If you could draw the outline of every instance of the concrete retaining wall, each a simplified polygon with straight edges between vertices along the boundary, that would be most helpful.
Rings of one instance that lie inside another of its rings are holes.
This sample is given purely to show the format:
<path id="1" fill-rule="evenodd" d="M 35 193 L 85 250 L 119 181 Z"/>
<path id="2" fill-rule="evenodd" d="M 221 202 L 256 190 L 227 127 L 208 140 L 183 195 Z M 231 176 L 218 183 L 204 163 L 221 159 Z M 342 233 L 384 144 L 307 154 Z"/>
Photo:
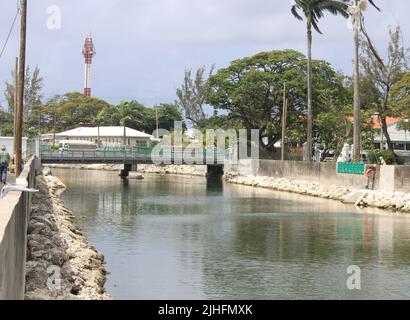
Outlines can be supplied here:
<path id="1" fill-rule="evenodd" d="M 0 300 L 20 300 L 24 299 L 25 285 L 25 269 L 27 240 L 27 226 L 31 205 L 31 195 L 27 193 L 15 192 L 10 192 L 4 199 L 0 199 Z M 33 157 L 27 165 L 22 173 L 16 182 L 16 184 L 30 187 L 34 187 L 36 171 L 40 164 L 37 158 Z"/>
<path id="2" fill-rule="evenodd" d="M 409 192 L 410 194 L 410 166 L 396 166 L 394 170 L 394 191 L 399 192 Z"/>
<path id="3" fill-rule="evenodd" d="M 286 161 L 264 160 L 246 160 L 235 163 L 227 162 L 225 165 L 225 172 L 236 172 L 244 176 L 249 175 L 275 177 L 273 178 L 284 178 L 292 180 L 302 180 L 316 182 L 325 185 L 332 185 L 350 188 L 364 189 L 368 179 L 364 175 L 337 174 L 337 163 L 315 163 Z M 382 168 L 378 168 L 375 180 L 375 189 L 379 189 L 379 181 L 384 181 L 383 186 L 388 188 L 390 183 L 394 186 L 391 188 L 398 188 L 394 184 L 400 171 L 400 176 L 405 176 L 409 179 L 407 172 L 410 172 L 410 166 L 409 171 L 403 170 L 396 171 L 396 178 L 389 182 L 385 179 L 380 180 L 380 174 L 389 175 L 388 165 Z M 403 177 L 402 188 L 406 185 L 407 180 Z"/>

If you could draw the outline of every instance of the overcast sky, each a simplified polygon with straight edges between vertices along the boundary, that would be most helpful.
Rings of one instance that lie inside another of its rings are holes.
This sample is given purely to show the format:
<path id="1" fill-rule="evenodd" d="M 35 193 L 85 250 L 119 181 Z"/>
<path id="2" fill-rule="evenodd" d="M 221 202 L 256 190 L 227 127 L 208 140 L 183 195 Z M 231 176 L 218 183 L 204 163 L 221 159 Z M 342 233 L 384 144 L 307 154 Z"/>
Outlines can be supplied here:
<path id="1" fill-rule="evenodd" d="M 294 19 L 289 12 L 293 0 L 29 0 L 27 59 L 30 66 L 38 65 L 45 80 L 45 98 L 70 91 L 82 91 L 84 63 L 81 53 L 84 37 L 91 32 L 96 46 L 97 54 L 94 60 L 92 86 L 93 96 L 115 103 L 123 99 L 135 99 L 149 106 L 159 103 L 175 101 L 175 89 L 181 85 L 185 68 L 216 65 L 217 68 L 228 66 L 230 61 L 254 54 L 260 51 L 279 49 L 294 49 L 306 52 L 305 24 Z M 343 18 L 329 15 L 320 22 L 324 35 L 314 34 L 313 57 L 327 60 L 337 69 L 350 74 L 352 70 L 352 32 Z M 380 49 L 386 48 L 388 27 L 399 23 L 402 27 L 406 46 L 410 46 L 410 23 L 408 17 L 410 10 L 410 0 L 376 0 L 384 12 L 380 13 L 371 8 L 366 14 L 367 29 Z M 4 83 L 10 76 L 18 50 L 18 23 L 12 34 L 4 55 L 0 60 L 0 105 L 7 106 L 3 95 Z M 16 0 L 0 0 L 0 46 L 4 42 L 16 11 Z M 61 30 L 51 30 L 47 29 L 47 8 L 56 4 L 62 12 Z"/>

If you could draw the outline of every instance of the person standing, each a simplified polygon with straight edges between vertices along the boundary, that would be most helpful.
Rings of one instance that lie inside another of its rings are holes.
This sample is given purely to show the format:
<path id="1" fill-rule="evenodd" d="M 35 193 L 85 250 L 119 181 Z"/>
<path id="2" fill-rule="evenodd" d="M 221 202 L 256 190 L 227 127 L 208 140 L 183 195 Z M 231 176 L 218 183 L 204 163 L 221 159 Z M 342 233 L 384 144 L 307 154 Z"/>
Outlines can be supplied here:
<path id="1" fill-rule="evenodd" d="M 2 184 L 6 184 L 7 179 L 7 175 L 8 167 L 10 159 L 11 158 L 9 153 L 6 151 L 6 147 L 4 146 L 1 147 L 0 156 L 0 181 Z"/>
<path id="2" fill-rule="evenodd" d="M 380 164 L 380 165 L 384 165 L 382 166 L 386 165 L 387 165 L 387 164 L 384 158 L 382 156 L 379 158 Z"/>

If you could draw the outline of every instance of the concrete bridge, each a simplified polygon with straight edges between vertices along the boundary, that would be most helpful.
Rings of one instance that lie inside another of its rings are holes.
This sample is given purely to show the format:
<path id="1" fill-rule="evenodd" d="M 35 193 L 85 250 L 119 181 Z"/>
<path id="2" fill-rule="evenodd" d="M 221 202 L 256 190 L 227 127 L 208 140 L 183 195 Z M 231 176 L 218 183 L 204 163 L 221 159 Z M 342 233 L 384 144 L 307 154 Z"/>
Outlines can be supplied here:
<path id="1" fill-rule="evenodd" d="M 152 155 L 152 149 L 148 148 L 126 149 L 117 148 L 100 151 L 63 151 L 51 150 L 41 151 L 39 156 L 43 164 L 123 164 L 124 168 L 121 172 L 121 177 L 128 177 L 130 171 L 137 171 L 138 164 L 191 165 L 206 165 L 208 170 L 208 175 L 222 175 L 224 166 L 223 161 L 218 160 L 218 154 L 205 152 L 197 159 L 191 158 L 187 160 L 186 152 L 180 148 L 167 153 L 164 153 L 157 157 Z M 225 155 L 219 155 L 219 159 L 224 159 Z"/>

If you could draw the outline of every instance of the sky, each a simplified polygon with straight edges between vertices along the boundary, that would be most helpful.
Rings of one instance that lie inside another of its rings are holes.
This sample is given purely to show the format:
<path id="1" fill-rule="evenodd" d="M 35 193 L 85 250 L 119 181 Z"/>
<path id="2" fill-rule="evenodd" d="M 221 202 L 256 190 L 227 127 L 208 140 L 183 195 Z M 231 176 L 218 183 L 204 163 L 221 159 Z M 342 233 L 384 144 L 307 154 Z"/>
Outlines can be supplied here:
<path id="1" fill-rule="evenodd" d="M 216 69 L 228 66 L 231 61 L 268 50 L 293 49 L 306 53 L 306 25 L 292 16 L 289 10 L 294 0 L 28 0 L 27 62 L 32 67 L 38 65 L 45 80 L 44 96 L 46 100 L 54 95 L 72 91 L 83 91 L 84 60 L 81 53 L 85 36 L 92 33 L 97 53 L 93 62 L 92 95 L 117 105 L 122 100 L 136 100 L 148 106 L 176 101 L 175 91 L 182 83 L 185 69 L 216 65 Z M 319 23 L 324 35 L 314 34 L 313 53 L 314 58 L 328 60 L 336 69 L 352 75 L 353 33 L 346 20 L 329 14 Z M 382 14 L 370 7 L 366 13 L 367 30 L 381 52 L 385 53 L 388 39 L 388 27 L 400 24 L 403 30 L 405 46 L 410 47 L 410 23 L 408 16 L 410 0 L 376 0 L 377 4 L 383 9 Z M 3 55 L 0 59 L 0 105 L 8 107 L 3 94 L 5 81 L 11 79 L 10 71 L 14 66 L 19 47 L 19 24 L 17 22 Z M 17 0 L 0 0 L 0 47 L 2 47 L 16 12 Z M 51 30 L 49 25 L 58 14 L 57 7 L 61 14 L 61 25 L 55 24 Z"/>

